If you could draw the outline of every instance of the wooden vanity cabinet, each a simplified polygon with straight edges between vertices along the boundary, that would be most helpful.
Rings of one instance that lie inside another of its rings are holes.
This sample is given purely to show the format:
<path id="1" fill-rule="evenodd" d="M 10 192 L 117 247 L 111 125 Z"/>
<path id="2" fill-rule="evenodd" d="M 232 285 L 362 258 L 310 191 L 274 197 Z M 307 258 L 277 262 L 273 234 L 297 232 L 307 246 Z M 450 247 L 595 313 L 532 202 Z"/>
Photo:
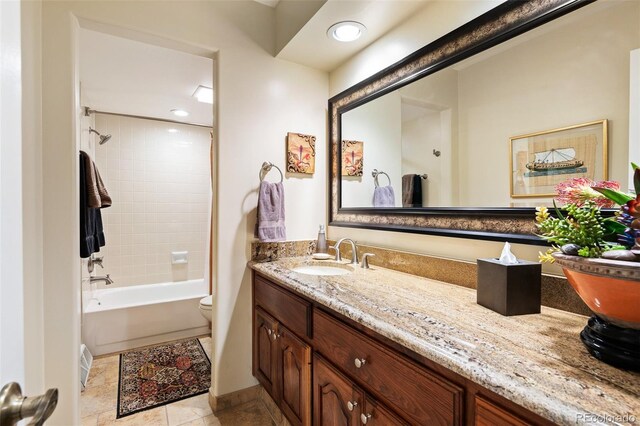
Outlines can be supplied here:
<path id="1" fill-rule="evenodd" d="M 414 354 L 374 332 L 311 302 L 255 273 L 253 287 L 253 374 L 271 396 L 292 425 L 339 426 L 457 425 L 498 426 L 553 425 L 549 421 L 431 361 Z"/>

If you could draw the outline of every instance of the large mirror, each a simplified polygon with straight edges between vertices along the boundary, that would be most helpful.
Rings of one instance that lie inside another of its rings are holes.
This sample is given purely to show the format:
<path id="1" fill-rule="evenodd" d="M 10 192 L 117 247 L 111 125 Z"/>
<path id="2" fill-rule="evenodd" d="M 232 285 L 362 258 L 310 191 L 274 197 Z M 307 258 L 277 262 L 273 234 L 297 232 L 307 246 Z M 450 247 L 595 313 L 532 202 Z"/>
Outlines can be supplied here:
<path id="1" fill-rule="evenodd" d="M 630 117 L 631 92 L 640 77 L 638 62 L 640 55 L 640 1 L 604 0 L 595 2 L 534 0 L 527 2 L 507 2 L 383 72 L 330 100 L 332 132 L 332 222 L 338 225 L 391 228 L 445 234 L 449 230 L 474 237 L 501 239 L 510 234 L 519 234 L 506 239 L 538 242 L 531 234 L 531 224 L 511 230 L 496 223 L 506 216 L 513 223 L 531 221 L 534 206 L 551 204 L 556 185 L 573 177 L 618 181 L 626 191 L 629 180 L 629 152 L 638 141 L 629 141 L 639 117 Z M 473 225 L 460 223 L 471 213 Z"/>

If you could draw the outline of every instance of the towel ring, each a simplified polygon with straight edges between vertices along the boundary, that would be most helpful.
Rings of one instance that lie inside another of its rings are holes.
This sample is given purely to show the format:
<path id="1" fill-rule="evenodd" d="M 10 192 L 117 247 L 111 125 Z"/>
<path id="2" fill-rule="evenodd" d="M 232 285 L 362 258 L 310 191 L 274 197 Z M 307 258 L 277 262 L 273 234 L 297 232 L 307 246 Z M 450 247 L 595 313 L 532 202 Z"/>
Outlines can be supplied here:
<path id="1" fill-rule="evenodd" d="M 275 167 L 278 171 L 280 174 L 280 183 L 284 182 L 283 181 L 283 174 L 280 168 L 274 164 L 273 164 L 269 162 L 263 162 L 259 175 L 260 181 L 262 182 L 271 169 Z"/>
<path id="2" fill-rule="evenodd" d="M 379 187 L 378 177 L 382 174 L 386 176 L 389 182 L 389 185 L 391 185 L 391 180 L 389 176 L 386 172 L 380 171 L 376 170 L 378 169 L 373 169 L 372 174 L 374 181 L 375 187 Z"/>

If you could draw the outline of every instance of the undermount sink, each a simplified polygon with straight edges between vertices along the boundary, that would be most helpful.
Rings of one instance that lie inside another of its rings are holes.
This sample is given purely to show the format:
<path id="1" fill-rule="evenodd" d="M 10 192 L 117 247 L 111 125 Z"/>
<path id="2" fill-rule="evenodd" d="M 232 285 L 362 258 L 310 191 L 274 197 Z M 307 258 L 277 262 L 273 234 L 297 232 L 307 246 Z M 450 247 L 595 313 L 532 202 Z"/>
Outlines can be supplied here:
<path id="1" fill-rule="evenodd" d="M 329 276 L 344 275 L 348 274 L 352 271 L 349 268 L 332 265 L 301 265 L 291 269 L 295 272 L 303 274 L 321 276 Z"/>

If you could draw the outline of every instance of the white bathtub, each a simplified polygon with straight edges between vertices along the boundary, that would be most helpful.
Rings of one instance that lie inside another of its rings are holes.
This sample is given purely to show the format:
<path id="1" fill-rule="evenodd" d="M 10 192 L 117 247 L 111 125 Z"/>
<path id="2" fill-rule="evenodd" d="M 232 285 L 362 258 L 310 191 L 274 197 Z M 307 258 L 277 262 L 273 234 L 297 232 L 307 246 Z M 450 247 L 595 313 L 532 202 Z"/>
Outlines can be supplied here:
<path id="1" fill-rule="evenodd" d="M 86 291 L 83 294 L 84 307 L 83 312 L 82 335 L 83 341 L 94 355 L 106 354 L 177 339 L 192 337 L 209 333 L 209 324 L 199 313 L 199 300 L 208 294 L 204 279 L 179 282 L 142 285 Z"/>

